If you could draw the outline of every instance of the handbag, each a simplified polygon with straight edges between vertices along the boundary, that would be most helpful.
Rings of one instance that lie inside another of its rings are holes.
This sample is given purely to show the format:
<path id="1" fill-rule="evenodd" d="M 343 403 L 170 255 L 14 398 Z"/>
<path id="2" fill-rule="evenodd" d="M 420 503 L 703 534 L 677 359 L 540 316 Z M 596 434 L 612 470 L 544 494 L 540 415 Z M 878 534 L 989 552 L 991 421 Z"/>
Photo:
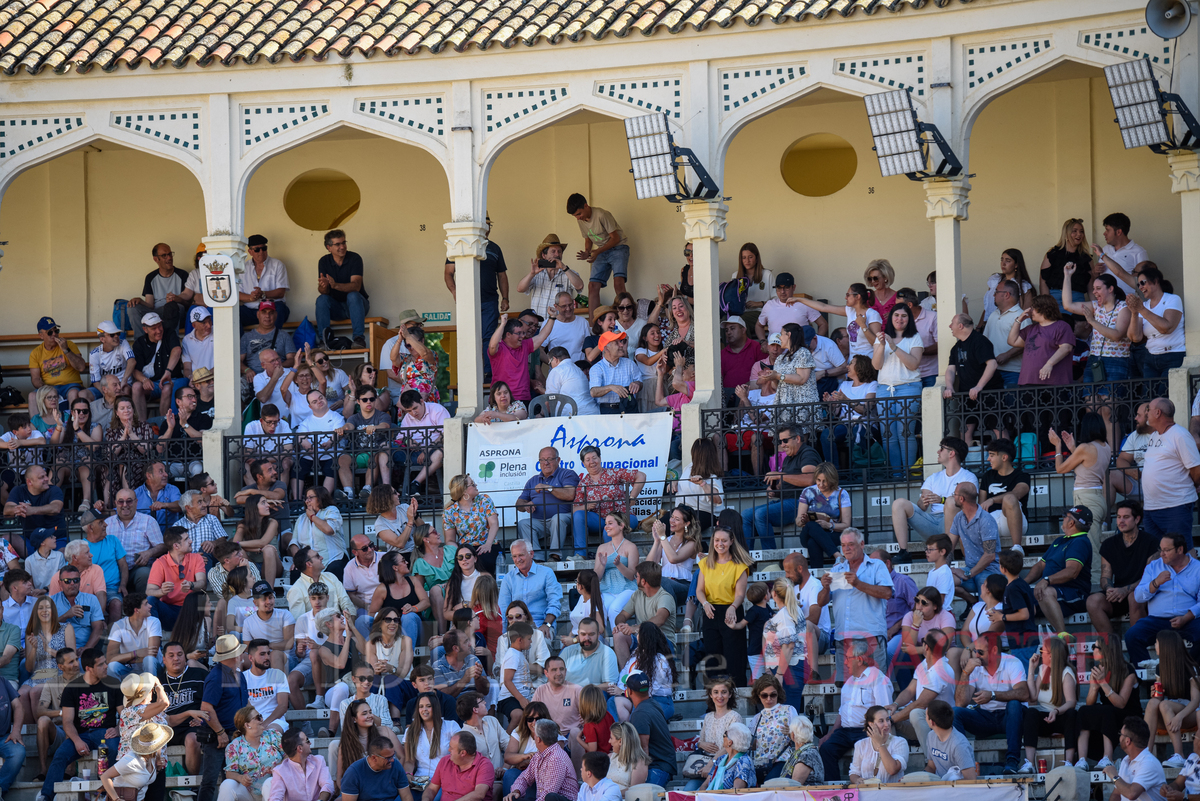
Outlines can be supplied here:
<path id="1" fill-rule="evenodd" d="M 694 779 L 701 779 L 706 778 L 711 769 L 712 758 L 703 752 L 698 751 L 691 754 L 686 758 L 682 771 L 683 778 Z"/>
<path id="2" fill-rule="evenodd" d="M 1099 355 L 1093 357 L 1089 357 L 1087 364 L 1087 368 L 1090 372 L 1093 383 L 1100 383 L 1107 380 L 1107 374 L 1105 366 Z"/>

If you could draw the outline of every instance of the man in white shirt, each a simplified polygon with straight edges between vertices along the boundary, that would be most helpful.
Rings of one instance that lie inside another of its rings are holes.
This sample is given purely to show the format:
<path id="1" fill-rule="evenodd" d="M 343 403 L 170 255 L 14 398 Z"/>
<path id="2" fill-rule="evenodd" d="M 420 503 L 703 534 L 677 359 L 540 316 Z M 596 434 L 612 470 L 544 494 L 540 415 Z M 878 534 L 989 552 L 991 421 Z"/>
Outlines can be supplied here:
<path id="1" fill-rule="evenodd" d="M 1103 772 L 1116 783 L 1109 801 L 1164 801 L 1163 788 L 1166 782 L 1163 767 L 1149 748 L 1151 733 L 1148 726 L 1142 718 L 1135 716 L 1125 717 L 1119 736 L 1119 745 L 1126 755 L 1121 761 L 1119 769 L 1113 765 L 1108 765 Z"/>
<path id="2" fill-rule="evenodd" d="M 842 756 L 853 748 L 854 744 L 868 736 L 864 728 L 866 711 L 873 705 L 886 706 L 893 703 L 892 681 L 877 667 L 870 663 L 869 646 L 866 640 L 856 639 L 849 643 L 845 657 L 845 667 L 848 674 L 840 695 L 839 720 L 819 749 L 824 765 L 826 782 L 837 782 L 841 780 L 839 763 Z"/>
<path id="3" fill-rule="evenodd" d="M 1108 501 L 1111 507 L 1117 493 L 1135 498 L 1142 495 L 1140 482 L 1144 465 L 1146 450 L 1152 435 L 1156 433 L 1148 422 L 1150 403 L 1140 403 L 1135 414 L 1135 430 L 1126 436 L 1109 472 L 1110 488 Z M 1200 403 L 1200 393 L 1196 400 Z"/>
<path id="4" fill-rule="evenodd" d="M 560 292 L 555 299 L 555 307 L 558 315 L 555 321 L 553 330 L 543 343 L 543 347 L 550 351 L 557 346 L 565 347 L 570 355 L 571 360 L 583 360 L 583 341 L 591 332 L 586 318 L 575 315 L 575 297 L 566 292 Z"/>
<path id="5" fill-rule="evenodd" d="M 286 267 L 283 262 L 268 255 L 268 239 L 260 234 L 254 234 L 247 239 L 250 256 L 246 261 L 239 282 L 240 322 L 242 329 L 252 327 L 258 322 L 257 311 L 261 301 L 268 300 L 274 302 L 276 313 L 276 326 L 280 328 L 288 321 L 290 311 L 284 299 L 289 286 Z"/>
<path id="6" fill-rule="evenodd" d="M 306 455 L 301 456 L 300 461 L 299 478 L 303 481 L 307 480 L 314 470 L 314 456 L 320 463 L 320 470 L 325 488 L 332 492 L 335 486 L 335 466 L 333 458 L 334 449 L 338 439 L 346 430 L 345 420 L 340 413 L 330 410 L 324 393 L 317 389 L 311 389 L 307 395 L 307 399 L 312 415 L 301 423 L 295 430 L 299 433 L 326 433 L 330 436 L 300 438 L 299 443 L 300 448 Z"/>
<path id="7" fill-rule="evenodd" d="M 832 631 L 829 603 L 823 606 L 819 604 L 818 597 L 822 588 L 821 581 L 810 573 L 808 559 L 801 553 L 789 553 L 783 559 L 782 566 L 786 576 L 793 584 L 796 590 L 800 610 L 815 633 L 815 640 L 809 639 L 807 652 L 813 654 L 823 654 L 828 652 Z"/>
<path id="8" fill-rule="evenodd" d="M 136 360 L 131 347 L 122 337 L 116 325 L 109 321 L 103 321 L 97 325 L 97 335 L 101 343 L 89 352 L 89 376 L 91 384 L 97 387 L 105 375 L 114 375 L 119 379 L 120 394 L 125 395 L 129 393 L 133 374 L 136 367 Z"/>
<path id="9" fill-rule="evenodd" d="M 938 453 L 938 462 L 944 469 L 926 479 L 916 502 L 905 499 L 898 499 L 892 503 L 892 518 L 895 537 L 901 548 L 894 561 L 898 564 L 912 562 L 907 550 L 911 528 L 923 541 L 938 534 L 950 535 L 951 524 L 958 511 L 955 495 L 959 483 L 968 482 L 978 488 L 978 479 L 973 473 L 961 466 L 967 457 L 968 447 L 966 442 L 956 437 L 945 437 L 941 441 Z"/>
<path id="10" fill-rule="evenodd" d="M 252 591 L 256 612 L 245 619 L 242 629 L 242 640 L 247 641 L 259 639 L 266 640 L 270 651 L 270 666 L 281 671 L 287 667 L 287 658 L 294 645 L 295 617 L 285 608 L 276 610 L 274 588 L 265 581 L 259 581 L 254 586 Z M 279 679 L 286 688 L 287 683 L 286 674 Z"/>
<path id="11" fill-rule="evenodd" d="M 288 708 L 289 700 L 289 687 L 287 678 L 283 671 L 272 666 L 274 653 L 269 642 L 261 638 L 255 638 L 248 643 L 246 654 L 249 660 L 250 669 L 244 673 L 247 682 L 249 702 L 260 714 L 266 727 L 273 727 L 282 732 L 288 731 L 288 723 L 284 716 Z"/>
<path id="12" fill-rule="evenodd" d="M 835 341 L 822 335 L 816 335 L 808 339 L 807 346 L 812 353 L 814 362 L 814 370 L 812 376 L 817 382 L 818 395 L 823 397 L 824 393 L 835 391 L 843 378 L 848 372 L 849 362 Z"/>
<path id="13" fill-rule="evenodd" d="M 610 766 L 610 755 L 599 751 L 586 753 L 582 759 L 580 770 L 580 786 L 576 801 L 621 801 L 623 793 L 620 787 L 607 777 Z"/>
<path id="14" fill-rule="evenodd" d="M 924 749 L 931 728 L 926 716 L 930 704 L 938 699 L 954 706 L 955 680 L 953 669 L 945 656 L 946 642 L 945 633 L 939 629 L 932 629 L 921 642 L 924 659 L 916 668 L 912 681 L 900 693 L 888 708 L 896 732 L 910 740 L 915 739 L 918 745 Z M 926 759 L 930 758 L 926 748 Z"/>
<path id="15" fill-rule="evenodd" d="M 578 415 L 600 414 L 597 400 L 591 396 L 589 379 L 574 362 L 567 348 L 562 346 L 557 346 L 549 350 L 550 361 L 552 368 L 546 376 L 546 394 L 566 394 L 575 400 Z"/>
<path id="16" fill-rule="evenodd" d="M 1158 538 L 1177 532 L 1184 534 L 1188 553 L 1193 549 L 1192 530 L 1193 508 L 1198 496 L 1197 487 L 1200 483 L 1200 451 L 1195 440 L 1188 431 L 1174 422 L 1175 406 L 1168 398 L 1158 398 L 1150 402 L 1147 420 L 1153 431 L 1147 443 L 1142 474 L 1147 478 L 1142 484 L 1144 499 L 1143 530 Z"/>
<path id="17" fill-rule="evenodd" d="M 1018 762 L 1022 741 L 1025 702 L 1030 699 L 1026 671 L 1020 660 L 1000 651 L 1001 633 L 988 632 L 981 635 L 972 646 L 972 654 L 962 672 L 963 679 L 955 688 L 954 727 L 961 732 L 983 738 L 1005 733 L 1007 744 L 1004 774 L 1032 773 L 1033 765 L 1027 759 L 1018 769 Z"/>
<path id="18" fill-rule="evenodd" d="M 1104 263 L 1108 274 L 1113 275 L 1121 289 L 1127 294 L 1133 294 L 1136 283 L 1136 275 L 1149 260 L 1147 251 L 1141 246 L 1129 239 L 1128 234 L 1131 224 L 1128 215 L 1118 212 L 1107 215 L 1103 221 L 1104 229 L 1103 234 L 1106 244 L 1103 249 L 1093 243 L 1093 251 L 1096 257 Z"/>
<path id="19" fill-rule="evenodd" d="M 202 368 L 215 370 L 214 349 L 212 331 L 212 317 L 209 309 L 202 306 L 194 306 L 188 314 L 193 327 L 192 331 L 184 336 L 181 342 L 183 375 L 190 378 L 195 370 Z"/>
<path id="20" fill-rule="evenodd" d="M 1017 386 L 1021 370 L 1024 345 L 1014 347 L 1008 344 L 1008 336 L 1014 322 L 1023 312 L 1019 304 L 1021 293 L 1016 283 L 1012 281 L 1002 281 L 994 290 L 994 300 L 997 308 L 995 312 L 988 317 L 984 329 L 984 335 L 993 345 L 997 366 L 997 373 L 1001 378 L 1004 387 L 1009 388 Z M 1023 320 L 1020 328 L 1025 328 L 1033 323 L 1030 319 Z"/>
<path id="21" fill-rule="evenodd" d="M 258 353 L 262 371 L 255 374 L 253 381 L 253 387 L 257 400 L 262 404 L 274 404 L 286 420 L 290 420 L 290 405 L 283 399 L 282 390 L 287 375 L 293 372 L 290 368 L 285 367 L 282 360 L 276 351 L 272 349 L 266 349 Z"/>

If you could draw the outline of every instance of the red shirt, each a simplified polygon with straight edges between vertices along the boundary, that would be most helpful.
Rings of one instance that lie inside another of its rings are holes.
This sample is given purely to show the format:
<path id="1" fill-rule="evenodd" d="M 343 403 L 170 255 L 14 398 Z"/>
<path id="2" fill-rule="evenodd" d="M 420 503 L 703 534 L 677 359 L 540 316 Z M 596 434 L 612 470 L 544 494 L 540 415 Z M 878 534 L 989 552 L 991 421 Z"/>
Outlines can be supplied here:
<path id="1" fill-rule="evenodd" d="M 768 358 L 757 340 L 749 339 L 745 344 L 740 352 L 735 353 L 727 347 L 721 350 L 721 361 L 722 385 L 726 388 L 733 388 L 749 382 L 751 369 L 756 361 Z"/>
<path id="2" fill-rule="evenodd" d="M 474 611 L 479 621 L 479 632 L 485 635 L 487 647 L 495 658 L 497 649 L 498 639 L 503 630 L 503 621 L 500 615 L 490 618 L 485 615 L 481 607 L 475 607 Z"/>
<path id="3" fill-rule="evenodd" d="M 582 737 L 585 742 L 597 742 L 599 752 L 606 753 L 611 753 L 610 735 L 612 726 L 616 724 L 610 712 L 606 713 L 603 719 L 596 723 L 583 722 Z"/>
<path id="4" fill-rule="evenodd" d="M 495 779 L 495 769 L 486 754 L 477 751 L 474 762 L 464 771 L 448 756 L 439 760 L 430 782 L 440 787 L 443 801 L 453 801 L 475 790 L 476 786 L 482 784 L 487 786 L 482 801 L 491 801 L 493 793 L 493 783 Z"/>
<path id="5" fill-rule="evenodd" d="M 531 385 L 529 375 L 529 358 L 535 347 L 531 339 L 522 340 L 518 348 L 511 348 L 501 339 L 495 355 L 490 355 L 493 381 L 504 381 L 509 387 L 514 400 L 531 401 Z"/>

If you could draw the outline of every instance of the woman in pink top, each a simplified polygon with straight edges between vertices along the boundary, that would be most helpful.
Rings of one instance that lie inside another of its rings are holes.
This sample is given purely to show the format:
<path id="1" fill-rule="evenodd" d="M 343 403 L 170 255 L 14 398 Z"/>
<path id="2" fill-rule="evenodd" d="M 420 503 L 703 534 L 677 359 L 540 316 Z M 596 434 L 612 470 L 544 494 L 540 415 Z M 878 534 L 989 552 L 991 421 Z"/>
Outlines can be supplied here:
<path id="1" fill-rule="evenodd" d="M 953 642 L 955 634 L 955 619 L 950 611 L 943 608 L 945 600 L 941 592 L 934 587 L 928 586 L 919 590 L 914 600 L 913 610 L 905 614 L 902 620 L 901 635 L 902 639 L 900 648 L 903 655 L 899 656 L 897 664 L 913 668 L 924 658 L 921 644 L 927 634 L 932 630 L 940 628 L 945 634 L 947 643 Z"/>

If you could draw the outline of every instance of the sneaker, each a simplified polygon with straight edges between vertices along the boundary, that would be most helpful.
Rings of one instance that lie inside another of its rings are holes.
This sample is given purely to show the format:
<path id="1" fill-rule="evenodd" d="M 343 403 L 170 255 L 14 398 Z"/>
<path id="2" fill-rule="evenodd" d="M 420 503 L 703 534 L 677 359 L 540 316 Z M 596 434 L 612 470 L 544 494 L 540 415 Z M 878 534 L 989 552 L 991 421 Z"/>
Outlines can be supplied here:
<path id="1" fill-rule="evenodd" d="M 1029 760 L 1025 760 L 1021 766 L 1017 771 L 1018 774 L 1034 774 L 1034 768 L 1033 764 Z"/>
<path id="2" fill-rule="evenodd" d="M 679 629 L 680 633 L 691 633 L 692 629 L 692 623 L 691 619 L 685 619 Z"/>
<path id="3" fill-rule="evenodd" d="M 357 336 L 352 339 L 353 348 L 358 349 L 367 349 L 367 343 L 365 337 L 361 336 Z"/>
<path id="4" fill-rule="evenodd" d="M 410 482 L 409 492 L 410 496 L 420 496 L 424 494 L 424 491 L 420 483 L 414 480 Z"/>
<path id="5" fill-rule="evenodd" d="M 906 549 L 902 549 L 901 551 L 893 555 L 892 560 L 893 565 L 900 564 L 910 564 L 913 560 L 912 556 Z"/>
<path id="6" fill-rule="evenodd" d="M 1184 767 L 1186 763 L 1186 761 L 1184 757 L 1177 753 L 1172 755 L 1169 759 L 1162 762 L 1162 766 L 1165 768 L 1171 768 L 1180 769 Z"/>
<path id="7" fill-rule="evenodd" d="M 327 738 L 331 735 L 328 729 L 323 727 L 318 730 L 317 737 L 320 738 Z"/>
<path id="8" fill-rule="evenodd" d="M 306 705 L 307 709 L 319 710 L 327 708 L 323 696 L 317 696 L 314 701 L 311 702 Z"/>
<path id="9" fill-rule="evenodd" d="M 1017 768 L 1013 765 L 1010 764 L 1005 766 L 1003 770 L 1003 775 L 1017 775 Z"/>
<path id="10" fill-rule="evenodd" d="M 1011 550 L 1019 553 L 1023 556 L 1026 555 L 1022 545 L 1015 544 L 1011 546 Z"/>
<path id="11" fill-rule="evenodd" d="M 349 501 L 349 494 L 343 489 L 335 489 L 333 496 L 336 503 L 344 503 Z"/>
<path id="12" fill-rule="evenodd" d="M 1082 758 L 1073 766 L 1086 771 L 1089 770 L 1088 762 L 1086 758 Z"/>
<path id="13" fill-rule="evenodd" d="M 368 500 L 372 490 L 372 487 L 369 485 L 365 485 L 358 494 L 359 499 L 363 501 Z"/>
<path id="14" fill-rule="evenodd" d="M 78 512 L 82 514 L 90 510 L 91 506 L 87 501 L 83 501 L 78 508 Z"/>
<path id="15" fill-rule="evenodd" d="M 1115 764 L 1106 756 L 1105 756 L 1096 764 L 1095 769 L 1101 771 L 1107 767 Z"/>

